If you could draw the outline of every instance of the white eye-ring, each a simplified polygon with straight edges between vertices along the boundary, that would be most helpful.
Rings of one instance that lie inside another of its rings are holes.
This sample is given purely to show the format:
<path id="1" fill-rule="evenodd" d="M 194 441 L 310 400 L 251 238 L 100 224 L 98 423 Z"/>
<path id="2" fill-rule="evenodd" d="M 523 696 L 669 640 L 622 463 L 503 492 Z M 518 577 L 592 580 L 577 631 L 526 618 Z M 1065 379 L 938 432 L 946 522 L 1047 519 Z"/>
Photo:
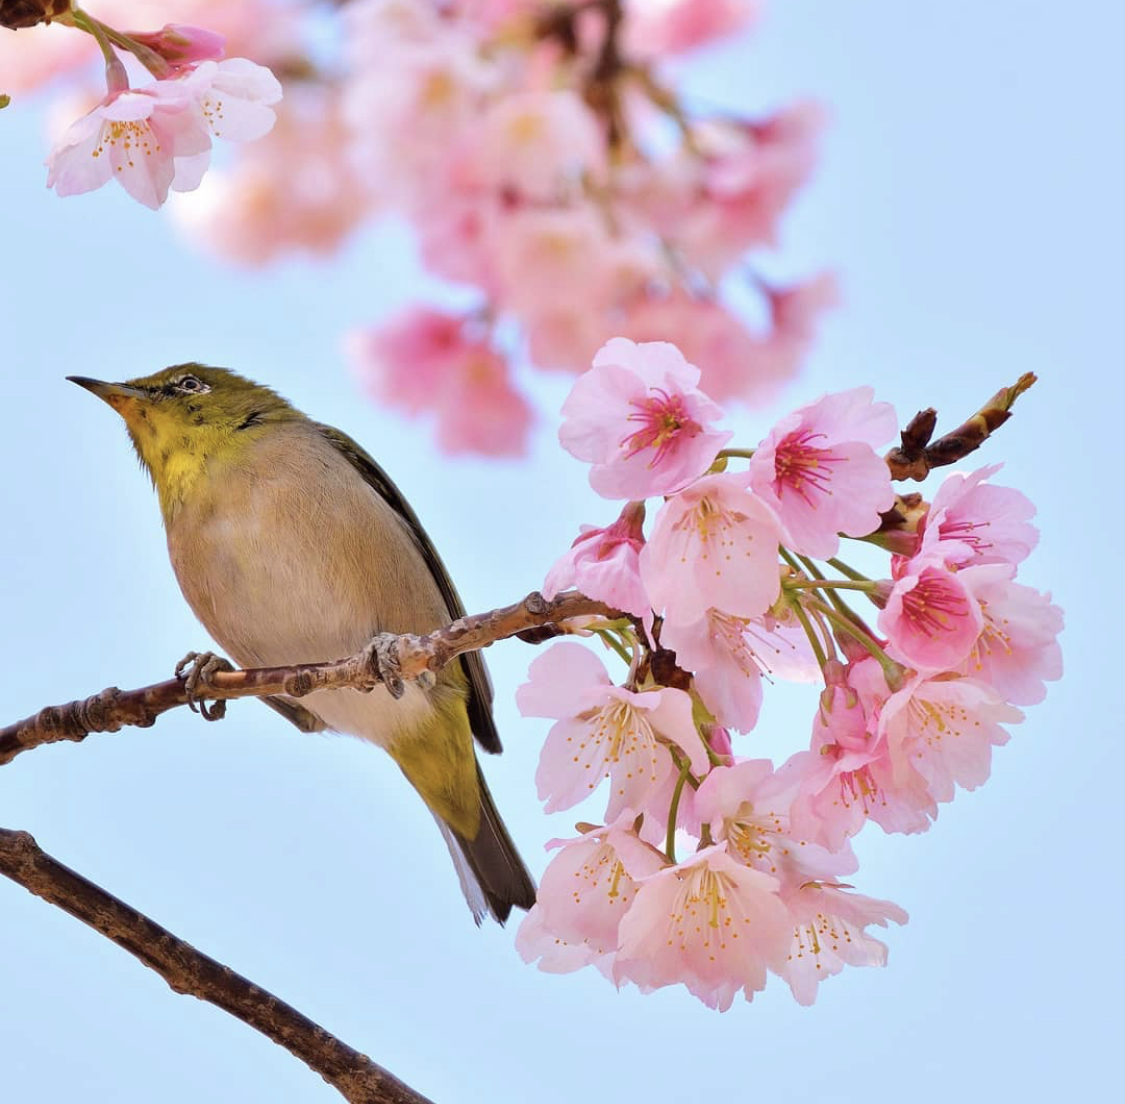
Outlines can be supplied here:
<path id="1" fill-rule="evenodd" d="M 210 386 L 195 376 L 190 374 L 182 377 L 176 381 L 175 386 L 176 390 L 185 393 L 205 393 L 211 390 Z"/>

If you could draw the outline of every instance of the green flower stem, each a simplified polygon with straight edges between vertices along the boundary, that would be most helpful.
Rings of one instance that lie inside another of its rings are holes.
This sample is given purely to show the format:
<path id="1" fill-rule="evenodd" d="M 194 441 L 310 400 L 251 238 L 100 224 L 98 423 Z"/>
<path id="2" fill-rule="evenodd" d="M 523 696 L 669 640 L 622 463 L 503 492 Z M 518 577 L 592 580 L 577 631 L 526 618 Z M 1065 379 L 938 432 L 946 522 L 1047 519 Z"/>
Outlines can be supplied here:
<path id="1" fill-rule="evenodd" d="M 717 458 L 741 458 L 748 459 L 752 458 L 756 451 L 755 449 L 729 448 L 724 448 L 717 453 Z"/>
<path id="2" fill-rule="evenodd" d="M 167 61 L 156 52 L 106 24 L 78 8 L 72 9 L 74 25 L 92 35 L 98 42 L 107 61 L 107 65 L 112 61 L 119 64 L 118 60 L 112 50 L 111 43 L 135 56 L 140 63 L 158 80 L 167 78 L 172 70 Z"/>
<path id="3" fill-rule="evenodd" d="M 597 634 L 607 646 L 611 648 L 631 669 L 635 657 L 623 644 L 612 629 L 594 629 Z"/>
<path id="4" fill-rule="evenodd" d="M 121 64 L 113 50 L 104 24 L 90 16 L 80 8 L 74 7 L 72 11 L 72 21 L 74 26 L 94 37 L 105 59 L 107 68 L 107 78 L 110 69 Z"/>
<path id="5" fill-rule="evenodd" d="M 798 602 L 794 601 L 789 605 L 795 615 L 801 623 L 819 666 L 823 670 L 827 663 L 827 655 L 816 632 L 806 612 Z"/>
<path id="6" fill-rule="evenodd" d="M 818 603 L 818 610 L 832 622 L 833 626 L 853 638 L 880 664 L 887 682 L 892 689 L 897 689 L 902 683 L 902 668 L 898 663 L 890 658 L 869 633 L 865 632 L 847 617 L 823 603 Z"/>
<path id="7" fill-rule="evenodd" d="M 855 581 L 871 581 L 868 577 L 857 571 L 842 561 L 837 558 L 832 558 L 826 561 L 826 562 L 835 569 L 848 578 Z"/>
<path id="8" fill-rule="evenodd" d="M 829 580 L 823 578 L 811 580 L 788 580 L 783 583 L 784 588 L 792 589 L 856 590 L 866 592 L 870 592 L 876 589 L 877 584 L 869 581 Z"/>
<path id="9" fill-rule="evenodd" d="M 690 772 L 690 760 L 685 757 L 684 761 L 680 765 L 679 775 L 676 782 L 671 801 L 667 828 L 665 853 L 670 863 L 675 864 L 676 860 L 675 853 L 674 837 L 678 812 L 678 807 L 684 787 Z"/>

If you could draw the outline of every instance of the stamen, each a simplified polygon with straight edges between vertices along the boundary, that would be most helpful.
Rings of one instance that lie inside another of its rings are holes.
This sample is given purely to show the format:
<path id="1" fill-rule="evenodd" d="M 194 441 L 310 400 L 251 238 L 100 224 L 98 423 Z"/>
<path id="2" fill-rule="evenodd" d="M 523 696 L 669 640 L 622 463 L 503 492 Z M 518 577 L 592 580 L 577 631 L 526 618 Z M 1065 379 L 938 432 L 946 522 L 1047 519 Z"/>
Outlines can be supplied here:
<path id="1" fill-rule="evenodd" d="M 634 413 L 629 414 L 627 420 L 631 422 L 640 423 L 641 428 L 622 439 L 621 445 L 626 448 L 626 459 L 648 449 L 656 449 L 648 464 L 649 468 L 657 466 L 673 448 L 680 437 L 694 437 L 702 431 L 702 426 L 689 415 L 683 396 L 677 394 L 671 395 L 657 387 L 645 398 L 633 401 Z"/>
<path id="2" fill-rule="evenodd" d="M 831 494 L 831 465 L 842 461 L 844 457 L 834 454 L 828 449 L 816 447 L 813 442 L 818 439 L 824 439 L 826 435 L 807 430 L 792 433 L 783 440 L 776 450 L 775 459 L 775 483 L 779 496 L 785 489 L 795 494 L 809 505 L 815 504 L 815 495 Z"/>

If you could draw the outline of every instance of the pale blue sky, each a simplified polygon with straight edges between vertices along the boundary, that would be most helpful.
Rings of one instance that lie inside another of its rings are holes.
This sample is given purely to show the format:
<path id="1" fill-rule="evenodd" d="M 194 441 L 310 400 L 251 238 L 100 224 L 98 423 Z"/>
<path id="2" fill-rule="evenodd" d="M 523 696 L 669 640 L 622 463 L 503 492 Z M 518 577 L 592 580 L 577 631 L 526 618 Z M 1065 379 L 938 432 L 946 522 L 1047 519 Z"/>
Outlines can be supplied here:
<path id="1" fill-rule="evenodd" d="M 1096 556 L 1120 542 L 1120 259 L 1120 53 L 1125 21 L 1112 3 L 773 1 L 759 36 L 691 71 L 695 92 L 704 102 L 756 106 L 813 94 L 833 111 L 822 168 L 789 221 L 781 269 L 836 268 L 846 295 L 785 406 L 833 389 L 869 382 L 905 416 L 927 404 L 958 420 L 997 387 L 1032 369 L 1041 379 L 984 455 L 1036 501 L 1044 537 L 1022 576 L 1066 607 L 1066 676 L 996 755 L 992 781 L 955 801 L 924 837 L 860 836 L 858 888 L 906 907 L 911 923 L 890 933 L 888 969 L 845 971 L 803 1010 L 776 979 L 755 1001 L 718 1016 L 680 990 L 618 993 L 593 972 L 553 978 L 523 965 L 511 947 L 514 929 L 473 928 L 431 820 L 384 756 L 350 738 L 301 736 L 256 703 L 234 704 L 221 725 L 179 712 L 154 727 L 38 750 L 0 770 L 0 826 L 30 830 L 48 851 L 299 1008 L 442 1104 L 766 1099 L 777 1104 L 1097 1099 L 1117 1082 L 1121 975 L 1115 936 L 1121 900 L 1115 851 L 1121 796 L 1111 752 L 1122 732 L 1112 649 L 1122 608 L 1117 588 L 1098 590 Z M 417 277 L 399 232 L 366 235 L 332 265 L 289 264 L 262 274 L 233 271 L 185 250 L 169 224 L 113 190 L 63 201 L 44 191 L 39 112 L 19 101 L 0 115 L 4 433 L 0 434 L 0 723 L 109 685 L 136 686 L 166 677 L 182 653 L 207 643 L 179 595 L 165 557 L 156 504 L 113 413 L 62 379 L 73 372 L 120 379 L 189 358 L 227 365 L 269 382 L 314 416 L 341 426 L 371 449 L 405 489 L 444 555 L 471 610 L 507 603 L 534 587 L 580 524 L 610 517 L 554 442 L 558 382 L 539 388 L 549 406 L 530 464 L 509 466 L 435 458 L 424 432 L 362 402 L 339 357 L 338 334 L 413 293 Z M 14 1102 L 327 1103 L 337 1095 L 283 1051 L 217 1010 L 180 996 L 104 939 L 3 879 L 0 901 L 0 1099 Z M 511 700 L 533 651 L 514 641 L 489 653 L 507 754 L 486 764 L 496 799 L 531 865 L 543 869 L 542 844 L 576 819 L 541 815 L 531 782 L 545 723 L 519 719 Z M 805 739 L 812 703 L 786 700 L 738 750 L 765 755 Z M 776 411 L 735 419 L 747 444 L 765 431 Z"/>

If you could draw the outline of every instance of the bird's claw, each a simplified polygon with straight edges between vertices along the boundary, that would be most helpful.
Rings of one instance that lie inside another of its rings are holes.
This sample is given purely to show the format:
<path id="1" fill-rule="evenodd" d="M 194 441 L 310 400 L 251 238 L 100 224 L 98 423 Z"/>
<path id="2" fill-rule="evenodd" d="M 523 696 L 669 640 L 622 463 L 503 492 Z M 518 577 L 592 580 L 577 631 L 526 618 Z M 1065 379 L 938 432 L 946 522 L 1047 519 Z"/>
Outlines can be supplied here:
<path id="1" fill-rule="evenodd" d="M 400 666 L 397 651 L 397 635 L 386 633 L 382 633 L 375 636 L 365 648 L 368 666 L 377 673 L 381 681 L 393 698 L 400 699 L 406 690 L 400 671 Z"/>
<path id="2" fill-rule="evenodd" d="M 218 721 L 226 715 L 226 700 L 215 700 L 209 704 L 202 694 L 212 676 L 218 672 L 235 670 L 232 664 L 224 658 L 212 652 L 197 653 L 192 651 L 177 663 L 175 670 L 175 677 L 184 681 L 187 703 L 192 711 L 199 713 L 206 721 Z"/>

